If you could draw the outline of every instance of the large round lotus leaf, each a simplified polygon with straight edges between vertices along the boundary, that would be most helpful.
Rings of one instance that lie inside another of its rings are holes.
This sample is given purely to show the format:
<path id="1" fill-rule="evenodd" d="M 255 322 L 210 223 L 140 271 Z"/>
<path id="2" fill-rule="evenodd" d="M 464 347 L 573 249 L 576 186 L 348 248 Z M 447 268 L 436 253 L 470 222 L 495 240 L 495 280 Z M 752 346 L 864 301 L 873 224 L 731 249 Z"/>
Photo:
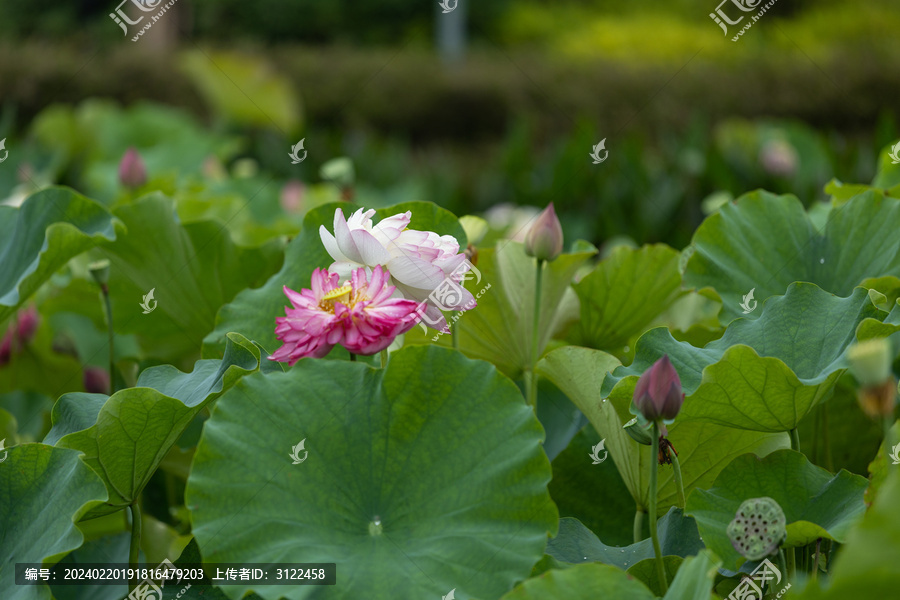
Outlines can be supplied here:
<path id="1" fill-rule="evenodd" d="M 546 487 L 552 473 L 541 445 L 543 431 L 515 385 L 491 365 L 436 346 L 415 346 L 392 353 L 386 371 L 351 362 L 304 359 L 287 372 L 249 376 L 221 397 L 205 426 L 188 483 L 186 501 L 192 513 L 193 531 L 207 562 L 337 562 L 337 585 L 326 592 L 329 599 L 404 599 L 439 598 L 455 588 L 457 598 L 497 598 L 529 574 L 558 525 L 558 514 Z M 253 590 L 268 600 L 322 597 L 318 587 L 306 586 L 259 586 Z M 253 586 L 227 586 L 226 593 L 238 599 Z"/>
<path id="2" fill-rule="evenodd" d="M 83 544 L 83 535 L 73 524 L 92 507 L 104 501 L 107 496 L 103 483 L 91 469 L 80 460 L 78 451 L 39 444 L 26 444 L 8 449 L 0 466 L 0 562 L 0 596 L 5 600 L 50 600 L 50 591 L 46 585 L 14 585 L 15 563 L 35 563 L 61 556 Z"/>
<path id="3" fill-rule="evenodd" d="M 684 281 L 689 286 L 714 288 L 723 301 L 721 319 L 724 324 L 742 315 L 751 320 L 762 316 L 757 308 L 769 297 L 784 294 L 791 282 L 802 281 L 814 283 L 832 294 L 846 296 L 867 279 L 890 277 L 893 285 L 900 283 L 900 238 L 896 234 L 900 224 L 900 200 L 885 196 L 880 191 L 872 190 L 858 195 L 832 210 L 823 231 L 818 230 L 798 199 L 791 195 L 777 196 L 761 190 L 746 194 L 733 203 L 728 203 L 704 221 L 694 234 L 684 272 Z M 745 297 L 752 289 L 754 293 L 744 305 L 752 310 L 747 314 L 741 305 Z"/>
<path id="4" fill-rule="evenodd" d="M 768 300 L 757 320 L 737 319 L 730 324 L 723 337 L 700 348 L 675 340 L 665 328 L 651 329 L 637 341 L 635 360 L 630 366 L 617 368 L 602 381 L 601 397 L 629 396 L 639 376 L 663 355 L 668 355 L 676 369 L 687 397 L 676 423 L 695 420 L 715 423 L 727 427 L 768 432 L 788 431 L 796 427 L 808 413 L 826 398 L 837 380 L 849 365 L 845 350 L 856 341 L 857 327 L 867 319 L 883 320 L 887 315 L 875 307 L 865 289 L 857 287 L 848 298 L 837 297 L 809 283 L 793 283 L 784 295 Z M 631 391 L 624 385 L 630 381 Z"/>

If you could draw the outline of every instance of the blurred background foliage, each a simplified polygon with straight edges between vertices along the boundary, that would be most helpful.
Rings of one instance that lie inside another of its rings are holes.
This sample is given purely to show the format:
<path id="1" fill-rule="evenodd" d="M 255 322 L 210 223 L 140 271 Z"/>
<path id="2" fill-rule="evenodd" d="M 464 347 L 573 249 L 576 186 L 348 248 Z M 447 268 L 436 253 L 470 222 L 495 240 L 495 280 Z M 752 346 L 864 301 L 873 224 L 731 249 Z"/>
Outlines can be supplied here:
<path id="1" fill-rule="evenodd" d="M 16 199 L 50 182 L 69 185 L 109 204 L 116 202 L 118 161 L 129 146 L 139 149 L 152 177 L 146 187 L 174 196 L 182 218 L 220 218 L 240 243 L 259 243 L 295 232 L 305 211 L 346 193 L 319 171 L 335 157 L 350 157 L 355 168 L 354 201 L 379 206 L 415 199 L 432 200 L 458 214 L 486 214 L 496 229 L 513 237 L 536 208 L 555 202 L 569 240 L 582 238 L 601 246 L 612 238 L 684 247 L 701 219 L 722 202 L 756 188 L 797 195 L 806 204 L 827 198 L 823 187 L 831 180 L 871 183 L 882 150 L 898 137 L 896 97 L 900 97 L 900 46 L 893 42 L 900 15 L 894 0 L 871 0 L 854 6 L 837 0 L 781 0 L 735 44 L 710 19 L 714 0 L 632 1 L 464 0 L 466 55 L 460 62 L 443 61 L 435 47 L 441 10 L 437 3 L 418 0 L 306 3 L 277 0 L 179 0 L 136 44 L 108 17 L 118 6 L 98 1 L 5 0 L 0 6 L 0 130 L 11 156 L 0 171 L 0 198 Z M 600 165 L 591 165 L 590 148 L 604 138 L 610 157 Z M 309 155 L 296 166 L 285 155 L 302 138 Z"/>

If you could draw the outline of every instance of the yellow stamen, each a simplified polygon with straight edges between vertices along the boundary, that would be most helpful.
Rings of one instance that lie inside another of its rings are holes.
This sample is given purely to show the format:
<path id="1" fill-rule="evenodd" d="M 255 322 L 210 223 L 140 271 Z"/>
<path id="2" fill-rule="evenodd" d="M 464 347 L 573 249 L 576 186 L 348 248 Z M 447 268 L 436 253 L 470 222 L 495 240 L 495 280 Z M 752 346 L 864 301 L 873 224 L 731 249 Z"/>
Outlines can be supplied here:
<path id="1" fill-rule="evenodd" d="M 335 289 L 329 292 L 323 296 L 322 300 L 327 301 L 331 300 L 331 301 L 340 299 L 345 296 L 349 295 L 352 291 L 352 287 L 350 283 L 346 283 L 344 286 Z"/>

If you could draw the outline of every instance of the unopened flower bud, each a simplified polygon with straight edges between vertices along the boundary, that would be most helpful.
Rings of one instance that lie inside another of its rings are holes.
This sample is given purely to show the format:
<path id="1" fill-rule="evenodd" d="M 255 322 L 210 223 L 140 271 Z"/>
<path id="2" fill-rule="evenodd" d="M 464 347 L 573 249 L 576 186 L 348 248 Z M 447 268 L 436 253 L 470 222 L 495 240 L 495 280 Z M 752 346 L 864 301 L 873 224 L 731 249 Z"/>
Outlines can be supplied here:
<path id="1" fill-rule="evenodd" d="M 31 306 L 18 315 L 16 327 L 16 336 L 21 344 L 26 344 L 32 339 L 38 327 L 40 320 L 37 310 L 34 306 Z"/>
<path id="2" fill-rule="evenodd" d="M 855 344 L 850 347 L 847 354 L 850 365 L 850 370 L 862 386 L 869 387 L 880 385 L 891 377 L 892 352 L 890 343 L 884 338 L 873 338 Z"/>
<path id="3" fill-rule="evenodd" d="M 120 163 L 119 168 L 119 180 L 122 185 L 133 189 L 141 186 L 145 184 L 147 180 L 147 171 L 143 160 L 137 151 L 132 147 L 127 150 Z"/>
<path id="4" fill-rule="evenodd" d="M 747 500 L 741 504 L 734 518 L 727 528 L 727 534 L 735 550 L 749 560 L 754 561 L 775 554 L 780 546 L 786 538 L 786 518 L 780 506 L 774 499 L 767 497 L 761 497 Z"/>
<path id="5" fill-rule="evenodd" d="M 525 242 L 525 253 L 540 260 L 552 261 L 563 251 L 563 234 L 561 226 L 554 209 L 552 201 L 544 211 L 540 213 L 526 235 Z"/>
<path id="6" fill-rule="evenodd" d="M 300 180 L 289 180 L 282 188 L 280 194 L 280 204 L 283 210 L 288 213 L 299 213 L 303 211 L 304 199 L 306 187 Z"/>
<path id="7" fill-rule="evenodd" d="M 641 414 L 648 422 L 662 421 L 672 421 L 679 412 L 685 397 L 677 372 L 666 354 L 651 366 L 639 379 L 635 388 L 632 406 L 632 414 Z"/>
<path id="8" fill-rule="evenodd" d="M 106 370 L 96 367 L 88 367 L 84 369 L 83 382 L 85 389 L 88 393 L 99 393 L 108 394 L 110 390 L 110 380 L 109 375 Z"/>

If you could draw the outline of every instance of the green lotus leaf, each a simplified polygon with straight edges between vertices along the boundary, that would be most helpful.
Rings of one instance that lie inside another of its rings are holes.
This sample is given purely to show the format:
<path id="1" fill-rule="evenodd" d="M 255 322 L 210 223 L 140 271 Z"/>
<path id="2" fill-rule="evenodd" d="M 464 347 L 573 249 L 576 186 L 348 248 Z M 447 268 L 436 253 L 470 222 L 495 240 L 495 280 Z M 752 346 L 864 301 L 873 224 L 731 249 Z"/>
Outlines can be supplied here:
<path id="1" fill-rule="evenodd" d="M 116 332 L 139 334 L 145 352 L 156 357 L 178 357 L 187 352 L 194 352 L 203 339 L 214 327 L 216 312 L 245 288 L 260 285 L 281 265 L 281 247 L 276 241 L 255 249 L 236 246 L 222 224 L 215 221 L 201 221 L 182 224 L 175 213 L 173 201 L 159 194 L 151 194 L 131 203 L 118 206 L 113 212 L 128 226 L 128 234 L 103 248 L 111 262 L 109 286 Z M 153 290 L 153 299 L 142 300 Z M 152 310 L 146 314 L 142 302 Z"/>
<path id="2" fill-rule="evenodd" d="M 546 553 L 561 563 L 579 564 L 585 562 L 599 562 L 615 566 L 627 570 L 641 561 L 655 556 L 650 538 L 622 547 L 606 545 L 577 519 L 563 518 L 560 522 L 558 535 L 548 542 Z M 671 508 L 668 513 L 658 520 L 657 527 L 662 555 L 684 557 L 697 554 L 704 546 L 700 538 L 696 524 L 692 518 L 684 516 L 681 509 Z"/>
<path id="3" fill-rule="evenodd" d="M 191 373 L 183 373 L 168 364 L 144 370 L 135 387 L 122 390 L 112 395 L 74 393 L 62 396 L 53 408 L 53 427 L 44 442 L 61 447 L 77 449 L 85 454 L 83 460 L 99 474 L 109 490 L 109 501 L 90 511 L 85 517 L 91 518 L 117 511 L 133 503 L 165 456 L 198 413 L 244 375 L 259 369 L 260 353 L 257 347 L 237 334 L 230 334 L 225 358 L 199 360 Z"/>
<path id="4" fill-rule="evenodd" d="M 787 538 L 783 547 L 796 547 L 812 543 L 818 538 L 827 538 L 843 543 L 851 527 L 865 511 L 863 496 L 867 485 L 866 479 L 843 470 L 835 475 L 810 463 L 802 453 L 791 450 L 779 450 L 761 459 L 749 454 L 738 457 L 721 472 L 711 490 L 695 489 L 687 500 L 686 514 L 694 517 L 705 545 L 723 559 L 724 568 L 735 570 L 745 559 L 733 548 L 726 531 L 741 503 L 750 498 L 770 497 L 781 506 L 787 521 Z"/>
<path id="5" fill-rule="evenodd" d="M 642 583 L 630 577 L 620 569 L 607 565 L 595 563 L 587 563 L 563 570 L 551 570 L 537 577 L 524 581 L 511 591 L 503 596 L 500 600 L 548 600 L 552 599 L 581 600 L 595 600 L 599 598 L 612 598 L 626 600 L 656 600 L 656 596 Z"/>
<path id="6" fill-rule="evenodd" d="M 596 563 L 585 563 L 568 569 L 560 570 L 551 570 L 537 577 L 525 580 L 500 600 L 547 600 L 551 599 L 580 600 L 595 600 L 599 598 L 607 598 L 619 600 L 653 600 L 657 596 L 642 583 L 615 567 Z M 697 556 L 690 557 L 683 561 L 665 596 L 664 600 L 709 600 L 714 576 L 719 563 L 709 551 L 704 550 Z"/>
<path id="7" fill-rule="evenodd" d="M 892 470 L 872 506 L 858 524 L 848 532 L 844 545 L 839 549 L 829 570 L 828 584 L 823 585 L 821 581 L 812 581 L 802 592 L 791 596 L 805 600 L 835 600 L 845 598 L 893 598 L 900 587 L 900 572 L 895 568 L 900 560 L 900 546 L 896 543 L 900 532 L 900 516 L 896 510 L 900 502 L 900 474 L 895 466 Z"/>
<path id="8" fill-rule="evenodd" d="M 102 205 L 67 188 L 51 187 L 31 195 L 20 207 L 0 206 L 0 275 L 0 322 L 4 321 L 18 306 L 28 298 L 57 270 L 63 266 L 72 258 L 104 241 L 114 241 L 121 232 L 122 226 Z"/>
<path id="9" fill-rule="evenodd" d="M 796 427 L 807 414 L 828 396 L 835 383 L 848 366 L 846 350 L 855 340 L 856 327 L 867 318 L 883 319 L 885 314 L 873 305 L 864 288 L 856 288 L 848 298 L 836 297 L 809 283 L 793 283 L 784 296 L 769 299 L 757 319 L 739 319 L 731 323 L 723 336 L 701 348 L 677 341 L 663 328 L 651 329 L 638 340 L 635 361 L 630 366 L 618 368 L 602 382 L 601 397 L 625 395 L 626 391 L 616 389 L 628 380 L 632 383 L 662 355 L 667 354 L 677 370 L 687 397 L 678 417 L 678 421 L 703 421 L 741 429 L 769 432 L 787 431 Z"/>
<path id="10" fill-rule="evenodd" d="M 539 445 L 544 435 L 532 409 L 526 406 L 516 386 L 491 365 L 436 346 L 412 346 L 392 353 L 386 369 L 375 369 L 358 362 L 303 359 L 287 372 L 247 377 L 219 399 L 198 446 L 186 493 L 196 538 L 207 562 L 337 562 L 337 586 L 327 592 L 333 599 L 440 597 L 455 588 L 460 597 L 496 598 L 526 576 L 543 554 L 548 533 L 555 535 L 559 516 L 548 494 L 549 462 Z M 269 600 L 314 598 L 320 593 L 312 586 L 237 586 L 222 588 L 233 599 L 251 590 Z"/>
<path id="11" fill-rule="evenodd" d="M 726 205 L 705 220 L 695 232 L 684 271 L 684 282 L 688 287 L 713 287 L 724 302 L 720 317 L 724 324 L 745 314 L 741 304 L 752 288 L 754 295 L 744 306 L 760 306 L 770 297 L 780 295 L 795 281 L 813 282 L 826 291 L 839 296 L 847 296 L 866 279 L 888 276 L 900 277 L 900 238 L 895 234 L 900 227 L 900 200 L 885 196 L 878 190 L 869 190 L 832 209 L 823 231 L 818 230 L 797 198 L 789 195 L 779 196 L 763 191 L 749 193 Z M 753 310 L 745 315 L 747 319 L 761 318 L 761 311 Z"/>
<path id="12" fill-rule="evenodd" d="M 118 534 L 105 536 L 87 541 L 79 548 L 62 559 L 58 564 L 73 568 L 85 563 L 105 564 L 124 563 L 128 557 L 131 537 L 129 532 L 123 532 Z M 79 585 L 59 585 L 51 582 L 50 587 L 54 600 L 120 600 L 128 594 L 128 587 L 127 583 L 111 585 L 89 582 Z M 145 557 L 141 556 L 141 562 L 145 562 Z"/>
<path id="13" fill-rule="evenodd" d="M 471 280 L 467 282 L 467 289 L 474 294 L 486 290 L 477 300 L 477 307 L 464 313 L 451 327 L 455 332 L 459 350 L 471 357 L 490 361 L 510 377 L 518 378 L 524 370 L 531 368 L 534 321 L 534 298 L 536 271 L 535 259 L 526 255 L 523 244 L 511 241 L 501 241 L 496 248 L 480 249 L 476 265 L 482 277 L 478 282 Z M 539 357 L 543 352 L 553 336 L 563 331 L 568 324 L 578 318 L 578 300 L 570 284 L 576 272 L 596 251 L 592 246 L 588 250 L 562 254 L 553 261 L 545 263 L 542 274 L 541 313 L 538 328 Z M 434 331 L 429 329 L 426 335 L 415 329 L 406 335 L 406 344 L 421 344 L 434 339 Z M 452 344 L 451 335 L 438 337 L 438 343 L 448 347 Z"/>
<path id="14" fill-rule="evenodd" d="M 610 256 L 601 261 L 590 273 L 573 286 L 580 301 L 581 318 L 570 337 L 576 344 L 599 349 L 617 349 L 628 343 L 632 337 L 642 332 L 657 316 L 668 308 L 681 294 L 681 276 L 678 269 L 679 253 L 666 245 L 658 244 L 635 249 L 620 246 L 615 249 Z"/>
<path id="15" fill-rule="evenodd" d="M 609 456 L 596 466 L 591 456 L 593 449 L 602 439 L 590 423 L 579 432 L 562 452 L 552 460 L 553 478 L 549 485 L 550 494 L 557 506 L 561 516 L 576 518 L 610 545 L 621 546 L 631 544 L 634 538 L 633 529 L 633 517 L 636 504 Z M 604 456 L 605 449 L 598 454 Z"/>
<path id="16" fill-rule="evenodd" d="M 291 305 L 283 291 L 283 285 L 298 291 L 310 287 L 311 275 L 316 268 L 327 268 L 334 262 L 325 249 L 319 235 L 319 226 L 324 225 L 332 233 L 335 210 L 341 208 L 347 218 L 360 207 L 346 202 L 325 205 L 312 210 L 306 215 L 301 232 L 287 245 L 283 268 L 258 289 L 247 289 L 238 294 L 233 301 L 221 308 L 216 318 L 215 328 L 204 340 L 203 356 L 214 356 L 222 350 L 226 332 L 237 332 L 260 343 L 264 347 L 272 351 L 281 346 L 274 334 L 276 317 L 283 316 L 285 307 Z M 462 249 L 466 246 L 465 234 L 457 218 L 447 211 L 430 202 L 409 202 L 377 210 L 373 222 L 409 210 L 412 214 L 409 229 L 434 231 L 442 235 L 453 235 L 459 242 Z"/>
<path id="17" fill-rule="evenodd" d="M 607 401 L 602 399 L 601 390 L 611 376 L 606 373 L 619 363 L 616 359 L 601 351 L 571 346 L 557 349 L 547 355 L 539 364 L 538 372 L 552 381 L 580 408 L 605 442 L 605 447 L 637 505 L 646 511 L 649 504 L 649 469 L 651 460 L 657 460 L 651 453 L 651 448 L 637 443 L 624 431 L 623 426 L 633 417 L 629 410 L 637 377 L 624 379 Z M 764 455 L 776 449 L 790 446 L 788 436 L 783 433 L 774 434 L 751 431 L 737 431 L 724 425 L 686 420 L 680 415 L 668 428 L 669 438 L 679 455 L 686 494 L 695 487 L 705 488 L 711 485 L 720 471 L 734 458 L 748 451 Z M 675 504 L 677 498 L 672 467 L 660 466 L 658 480 L 658 509 L 661 513 Z M 650 330 L 647 335 L 665 329 Z"/>
<path id="18" fill-rule="evenodd" d="M 107 499 L 106 489 L 99 477 L 80 460 L 78 451 L 41 444 L 27 444 L 7 449 L 6 459 L 0 466 L 0 537 L 0 586 L 4 600 L 50 600 L 50 589 L 44 585 L 14 585 L 15 563 L 40 563 L 47 559 L 49 565 L 64 554 L 81 546 L 84 538 L 74 523 L 92 508 Z"/>

